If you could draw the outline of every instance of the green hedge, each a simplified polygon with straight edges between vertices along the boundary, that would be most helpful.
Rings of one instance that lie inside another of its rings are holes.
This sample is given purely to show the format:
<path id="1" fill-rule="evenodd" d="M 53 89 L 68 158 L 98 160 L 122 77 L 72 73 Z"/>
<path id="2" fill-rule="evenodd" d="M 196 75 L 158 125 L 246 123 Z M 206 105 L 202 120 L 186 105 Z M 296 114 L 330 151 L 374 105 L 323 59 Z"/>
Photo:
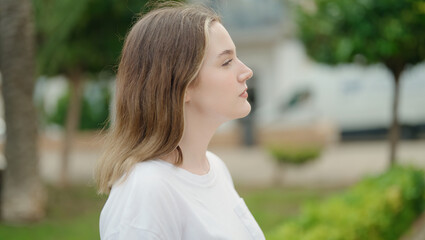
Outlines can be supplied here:
<path id="1" fill-rule="evenodd" d="M 377 177 L 369 177 L 348 190 L 321 203 L 310 203 L 305 205 L 298 217 L 285 223 L 267 236 L 269 240 L 363 240 L 396 240 L 409 229 L 412 223 L 423 210 L 425 201 L 424 194 L 425 185 L 423 171 L 408 167 L 397 166 Z"/>
<path id="2" fill-rule="evenodd" d="M 316 146 L 280 146 L 274 145 L 276 146 L 269 146 L 268 149 L 271 155 L 280 163 L 302 164 L 311 160 L 317 159 L 321 153 L 321 148 Z"/>

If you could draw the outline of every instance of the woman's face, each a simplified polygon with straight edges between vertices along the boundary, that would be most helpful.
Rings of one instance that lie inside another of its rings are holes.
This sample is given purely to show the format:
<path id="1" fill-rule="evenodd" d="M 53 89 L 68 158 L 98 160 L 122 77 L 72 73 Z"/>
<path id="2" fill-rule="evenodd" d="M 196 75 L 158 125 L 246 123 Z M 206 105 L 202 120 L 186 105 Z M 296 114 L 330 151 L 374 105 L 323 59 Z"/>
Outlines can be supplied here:
<path id="1" fill-rule="evenodd" d="M 196 85 L 188 87 L 186 98 L 186 110 L 192 109 L 198 113 L 212 119 L 217 119 L 221 122 L 244 117 L 250 112 L 251 107 L 247 99 L 247 88 L 246 81 L 253 76 L 252 70 L 245 65 L 237 58 L 235 46 L 229 34 L 223 26 L 219 23 L 215 21 L 210 28 L 209 33 L 209 40 L 206 48 L 205 59 L 199 73 Z"/>

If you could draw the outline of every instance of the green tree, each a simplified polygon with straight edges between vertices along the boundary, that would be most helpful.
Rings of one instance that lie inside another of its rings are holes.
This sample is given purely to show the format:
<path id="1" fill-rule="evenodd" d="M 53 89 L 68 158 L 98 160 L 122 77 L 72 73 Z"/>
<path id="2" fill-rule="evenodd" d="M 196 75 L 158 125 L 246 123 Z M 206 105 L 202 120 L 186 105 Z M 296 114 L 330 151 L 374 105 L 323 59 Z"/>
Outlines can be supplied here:
<path id="1" fill-rule="evenodd" d="M 147 0 L 81 0 L 77 1 L 71 0 L 56 1 L 52 0 L 33 0 L 35 8 L 38 50 L 37 55 L 38 73 L 46 76 L 64 75 L 70 80 L 70 101 L 67 116 L 62 156 L 61 184 L 66 186 L 69 161 L 69 155 L 74 133 L 78 130 L 81 109 L 84 80 L 88 74 L 95 74 L 101 71 L 113 71 L 119 56 L 125 35 L 132 23 L 143 8 Z"/>
<path id="2" fill-rule="evenodd" d="M 392 112 L 392 124 L 390 130 L 390 165 L 395 164 L 396 152 L 399 135 L 398 111 L 400 76 L 406 66 L 416 64 L 424 60 L 425 56 L 425 1 L 411 0 L 385 0 L 381 1 L 365 0 L 313 0 L 304 2 L 298 9 L 297 21 L 299 29 L 299 35 L 306 47 L 308 55 L 317 61 L 332 64 L 351 62 L 356 58 L 366 63 L 382 63 L 390 70 L 394 77 L 394 94 Z"/>

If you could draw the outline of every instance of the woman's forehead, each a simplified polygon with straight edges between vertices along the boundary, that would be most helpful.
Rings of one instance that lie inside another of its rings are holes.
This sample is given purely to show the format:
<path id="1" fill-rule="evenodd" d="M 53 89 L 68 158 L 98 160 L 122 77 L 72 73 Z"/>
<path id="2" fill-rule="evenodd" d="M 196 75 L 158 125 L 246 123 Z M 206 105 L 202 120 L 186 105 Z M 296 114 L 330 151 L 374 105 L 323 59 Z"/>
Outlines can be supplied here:
<path id="1" fill-rule="evenodd" d="M 233 42 L 229 34 L 222 24 L 218 22 L 212 24 L 209 30 L 209 39 L 207 49 L 207 54 L 211 56 L 208 57 L 213 57 L 215 58 L 220 57 L 223 55 L 229 54 L 233 54 L 235 50 L 235 47 Z"/>

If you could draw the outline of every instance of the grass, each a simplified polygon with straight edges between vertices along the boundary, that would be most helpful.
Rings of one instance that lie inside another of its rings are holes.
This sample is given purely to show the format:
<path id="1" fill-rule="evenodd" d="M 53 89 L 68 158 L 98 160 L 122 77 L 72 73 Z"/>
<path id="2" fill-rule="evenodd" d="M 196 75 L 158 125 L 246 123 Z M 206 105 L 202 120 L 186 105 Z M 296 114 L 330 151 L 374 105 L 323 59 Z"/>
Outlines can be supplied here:
<path id="1" fill-rule="evenodd" d="M 100 211 L 106 199 L 97 195 L 92 187 L 82 186 L 74 186 L 63 190 L 52 187 L 48 187 L 49 199 L 46 218 L 40 222 L 28 225 L 17 226 L 0 223 L 0 239 L 29 240 L 88 240 L 99 239 L 98 222 Z M 244 200 L 264 232 L 270 231 L 281 222 L 289 219 L 297 214 L 300 206 L 304 201 L 311 200 L 316 200 L 324 198 L 336 191 L 332 190 L 296 189 L 268 188 L 266 189 L 249 189 L 237 188 L 240 195 Z"/>
<path id="2" fill-rule="evenodd" d="M 6 225 L 0 222 L 0 239 L 29 240 L 73 240 L 77 239 L 82 240 L 88 240 L 99 239 L 98 228 L 98 220 L 100 211 L 106 199 L 107 198 L 98 196 L 93 188 L 84 186 L 75 186 L 62 190 L 48 186 L 48 193 L 49 197 L 46 218 L 42 221 L 37 223 L 26 225 Z"/>

